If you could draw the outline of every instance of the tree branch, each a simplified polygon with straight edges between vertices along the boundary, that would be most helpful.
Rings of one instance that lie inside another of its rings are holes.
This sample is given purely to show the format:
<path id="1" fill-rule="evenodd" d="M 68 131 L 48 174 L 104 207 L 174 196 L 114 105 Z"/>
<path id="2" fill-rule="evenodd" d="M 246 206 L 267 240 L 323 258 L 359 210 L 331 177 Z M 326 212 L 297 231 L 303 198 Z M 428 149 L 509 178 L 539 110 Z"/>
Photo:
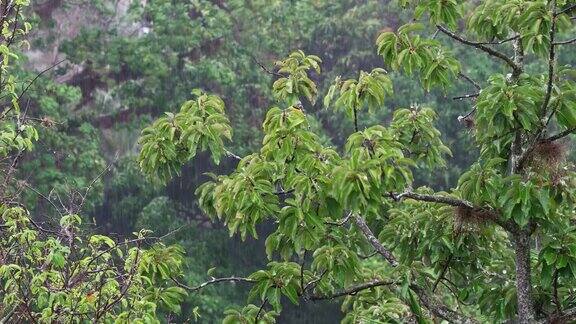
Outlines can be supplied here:
<path id="1" fill-rule="evenodd" d="M 47 68 L 38 73 L 28 84 L 17 97 L 17 101 L 19 102 L 23 96 L 38 78 L 39 78 L 44 74 L 52 69 L 66 60 L 67 59 L 63 59 L 53 64 Z M 3 111 L 1 117 L 0 115 L 0 119 L 4 119 L 9 112 L 14 108 L 14 105 L 11 105 L 7 110 Z"/>
<path id="2" fill-rule="evenodd" d="M 428 202 L 438 203 L 452 206 L 473 209 L 479 211 L 489 212 L 487 214 L 488 219 L 501 227 L 511 233 L 515 233 L 518 232 L 518 227 L 516 223 L 510 220 L 506 221 L 502 221 L 499 219 L 496 211 L 490 208 L 479 207 L 475 206 L 470 202 L 466 200 L 451 197 L 447 196 L 437 195 L 420 194 L 412 192 L 406 192 L 399 194 L 389 193 L 390 197 L 396 201 L 399 201 L 406 197 L 414 200 Z"/>
<path id="3" fill-rule="evenodd" d="M 228 150 L 225 150 L 225 155 L 234 159 L 238 161 L 241 161 L 242 159 L 241 157 L 233 153 Z"/>
<path id="4" fill-rule="evenodd" d="M 566 14 L 575 9 L 576 9 L 576 4 L 573 4 L 568 7 L 554 14 L 554 17 L 556 17 L 562 14 Z"/>
<path id="5" fill-rule="evenodd" d="M 543 140 L 543 141 L 548 142 L 557 140 L 567 136 L 576 131 L 576 127 L 571 127 L 573 128 L 568 129 L 557 134 L 549 137 Z"/>
<path id="6" fill-rule="evenodd" d="M 477 44 L 486 45 L 500 45 L 511 41 L 519 38 L 520 36 L 521 35 L 516 35 L 511 37 L 500 41 L 482 42 L 476 42 Z"/>
<path id="7" fill-rule="evenodd" d="M 451 253 L 448 259 L 447 259 L 441 272 L 436 280 L 433 285 L 432 292 L 435 292 L 437 287 L 439 283 L 444 277 L 447 271 L 454 256 L 454 253 Z"/>
<path id="8" fill-rule="evenodd" d="M 507 63 L 515 72 L 519 70 L 519 68 L 513 60 L 506 55 L 487 46 L 482 43 L 478 42 L 469 41 L 440 25 L 435 25 L 439 30 L 450 37 L 459 42 L 476 48 L 481 50 L 494 57 L 501 59 Z"/>
<path id="9" fill-rule="evenodd" d="M 554 41 L 556 29 L 556 16 L 559 14 L 555 14 L 552 20 L 551 28 L 549 34 L 550 42 L 550 46 L 548 64 L 548 78 L 546 92 L 544 100 L 541 106 L 540 118 L 543 119 L 547 116 L 547 109 L 550 102 L 553 86 L 554 79 L 556 54 Z M 539 129 L 531 143 L 520 155 L 516 164 L 517 169 L 521 169 L 541 138 L 547 125 L 547 122 Z M 549 116 L 548 121 L 552 118 L 554 111 Z"/>
<path id="10" fill-rule="evenodd" d="M 471 202 L 464 200 L 456 198 L 446 196 L 436 195 L 420 194 L 408 191 L 403 193 L 399 194 L 390 193 L 391 198 L 396 201 L 400 201 L 404 198 L 408 198 L 419 201 L 431 202 L 444 204 L 449 205 L 456 207 L 475 208 Z"/>
<path id="11" fill-rule="evenodd" d="M 323 300 L 332 299 L 344 296 L 350 295 L 354 295 L 359 292 L 368 289 L 381 286 L 386 286 L 395 284 L 396 283 L 393 281 L 380 280 L 376 279 L 371 281 L 347 288 L 329 295 L 313 295 L 309 298 L 312 300 Z"/>
<path id="12" fill-rule="evenodd" d="M 24 181 L 21 181 L 20 184 L 30 190 L 43 199 L 49 203 L 55 210 L 60 216 L 64 216 L 64 214 L 62 212 L 56 205 L 53 201 L 37 190 L 29 185 Z"/>
<path id="13" fill-rule="evenodd" d="M 548 64 L 548 79 L 546 92 L 544 101 L 541 107 L 541 117 L 545 117 L 547 115 L 547 111 L 548 105 L 550 101 L 553 88 L 554 76 L 555 68 L 554 70 L 555 64 L 556 54 L 554 41 L 555 37 L 556 27 L 556 19 L 552 19 L 551 28 L 549 34 L 550 42 L 550 46 Z"/>
<path id="14" fill-rule="evenodd" d="M 328 269 L 325 269 L 317 278 L 309 282 L 304 286 L 302 290 L 302 294 L 306 300 L 306 292 L 310 289 L 315 287 L 317 283 L 321 280 L 328 271 Z"/>
<path id="15" fill-rule="evenodd" d="M 334 222 L 330 221 L 325 221 L 326 224 L 336 226 L 342 226 L 348 222 L 352 215 L 352 212 L 349 212 L 344 218 L 339 221 Z"/>
<path id="16" fill-rule="evenodd" d="M 209 285 L 224 282 L 236 282 L 255 283 L 256 281 L 248 278 L 240 277 L 236 277 L 232 276 L 234 277 L 215 278 L 200 284 L 200 285 L 192 287 L 184 284 L 180 282 L 176 279 L 172 277 L 170 277 L 173 282 L 178 286 L 189 291 L 194 292 L 198 291 L 204 288 Z"/>
<path id="17" fill-rule="evenodd" d="M 353 112 L 354 126 L 355 132 L 358 132 L 359 130 L 358 125 L 358 121 L 357 112 L 356 108 L 353 108 Z"/>
<path id="18" fill-rule="evenodd" d="M 576 307 L 574 308 L 568 309 L 564 311 L 560 314 L 556 314 L 545 320 L 538 322 L 541 323 L 559 324 L 562 323 L 570 323 L 576 320 Z"/>
<path id="19" fill-rule="evenodd" d="M 262 303 L 255 317 L 255 324 L 258 324 L 260 315 L 264 308 L 268 300 L 268 298 L 266 298 Z"/>
<path id="20" fill-rule="evenodd" d="M 272 71 L 256 59 L 256 57 L 252 55 L 250 55 L 255 63 L 265 72 L 268 74 L 279 77 L 285 77 L 285 75 Z"/>
<path id="21" fill-rule="evenodd" d="M 470 94 L 454 97 L 451 99 L 456 100 L 461 100 L 466 99 L 479 97 L 480 93 L 472 93 L 474 94 Z"/>
<path id="22" fill-rule="evenodd" d="M 368 226 L 363 218 L 358 215 L 353 215 L 352 217 L 356 224 L 367 239 L 377 252 L 383 256 L 390 264 L 390 265 L 394 267 L 398 266 L 398 262 L 391 252 L 385 247 L 382 244 L 373 233 Z"/>
<path id="23" fill-rule="evenodd" d="M 574 38 L 562 41 L 558 41 L 551 44 L 555 45 L 564 45 L 574 43 L 576 43 L 576 37 Z"/>
<path id="24" fill-rule="evenodd" d="M 472 78 L 465 74 L 459 71 L 458 76 L 459 77 L 465 80 L 473 85 L 477 90 L 481 90 L 481 86 L 475 81 Z"/>
<path id="25" fill-rule="evenodd" d="M 410 287 L 418 296 L 422 303 L 430 312 L 436 316 L 445 320 L 451 323 L 478 323 L 473 319 L 465 316 L 459 313 L 452 310 L 434 298 L 427 295 L 425 290 L 416 285 L 411 285 Z"/>

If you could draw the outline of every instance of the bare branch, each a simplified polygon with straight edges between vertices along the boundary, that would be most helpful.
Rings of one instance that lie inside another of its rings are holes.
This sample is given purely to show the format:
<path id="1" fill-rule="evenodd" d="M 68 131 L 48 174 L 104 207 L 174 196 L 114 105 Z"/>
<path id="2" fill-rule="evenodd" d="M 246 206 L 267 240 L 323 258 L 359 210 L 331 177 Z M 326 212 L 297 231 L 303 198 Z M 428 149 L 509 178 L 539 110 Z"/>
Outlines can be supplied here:
<path id="1" fill-rule="evenodd" d="M 225 155 L 234 159 L 238 161 L 241 161 L 242 159 L 241 157 L 233 153 L 228 150 L 225 150 Z"/>
<path id="2" fill-rule="evenodd" d="M 312 300 L 323 300 L 332 299 L 344 296 L 350 295 L 354 295 L 361 291 L 372 288 L 382 286 L 387 286 L 395 284 L 395 281 L 380 280 L 376 279 L 371 281 L 370 281 L 354 286 L 345 289 L 334 293 L 329 295 L 314 295 L 309 298 Z"/>
<path id="3" fill-rule="evenodd" d="M 469 94 L 461 96 L 454 97 L 451 99 L 456 100 L 461 100 L 466 99 L 479 97 L 480 93 L 472 93 L 474 94 Z"/>
<path id="4" fill-rule="evenodd" d="M 53 201 L 37 190 L 29 185 L 24 181 L 21 181 L 20 184 L 32 191 L 37 195 L 46 201 L 57 211 L 60 216 L 63 216 L 63 214 Z"/>
<path id="5" fill-rule="evenodd" d="M 255 319 L 254 323 L 257 324 L 259 323 L 259 319 L 260 315 L 264 308 L 268 300 L 268 298 L 266 298 L 262 303 L 255 317 Z"/>
<path id="6" fill-rule="evenodd" d="M 549 137 L 543 140 L 543 141 L 548 142 L 557 140 L 565 137 L 575 132 L 576 132 L 576 127 L 571 127 L 573 128 L 568 129 L 557 134 Z"/>
<path id="7" fill-rule="evenodd" d="M 556 269 L 554 270 L 553 281 L 553 301 L 556 307 L 557 312 L 560 313 L 562 312 L 562 306 L 559 300 L 558 293 L 558 269 Z"/>
<path id="8" fill-rule="evenodd" d="M 288 195 L 294 192 L 295 190 L 296 189 L 292 189 L 288 190 L 280 190 L 273 193 L 276 195 L 282 196 L 284 195 Z"/>
<path id="9" fill-rule="evenodd" d="M 447 196 L 437 195 L 420 194 L 408 191 L 403 193 L 399 194 L 390 193 L 391 198 L 397 201 L 404 199 L 402 198 L 407 198 L 419 201 L 431 202 L 444 204 L 453 206 L 458 207 L 475 208 L 471 202 L 464 200 Z"/>
<path id="10" fill-rule="evenodd" d="M 400 194 L 389 193 L 389 196 L 396 201 L 400 201 L 404 198 L 407 198 L 419 201 L 438 203 L 458 207 L 473 209 L 479 211 L 483 211 L 486 215 L 487 219 L 500 226 L 511 233 L 515 233 L 518 231 L 518 227 L 515 222 L 510 220 L 506 221 L 503 221 L 498 218 L 498 213 L 494 210 L 490 208 L 475 206 L 469 201 L 452 197 L 440 195 L 436 195 L 420 194 L 408 191 Z"/>
<path id="11" fill-rule="evenodd" d="M 71 209 L 71 213 L 77 213 L 81 211 L 83 207 L 87 197 L 89 193 L 97 181 L 103 177 L 111 168 L 113 164 L 117 161 L 118 157 L 118 155 L 116 155 L 115 160 L 111 162 L 94 178 L 86 189 L 83 195 L 81 194 L 80 193 L 81 199 L 76 211 L 72 210 Z"/>
<path id="12" fill-rule="evenodd" d="M 192 287 L 184 284 L 180 282 L 176 279 L 172 277 L 171 278 L 172 281 L 178 286 L 189 291 L 194 292 L 198 291 L 206 287 L 206 286 L 218 283 L 225 282 L 238 282 L 251 283 L 255 283 L 256 281 L 248 278 L 240 277 L 236 277 L 232 276 L 234 277 L 215 278 L 200 284 L 200 285 Z"/>
<path id="13" fill-rule="evenodd" d="M 447 271 L 454 256 L 454 253 L 451 253 L 445 263 L 441 272 L 438 277 L 435 281 L 433 285 L 432 292 L 435 292 L 437 287 L 440 282 L 444 277 Z"/>
<path id="14" fill-rule="evenodd" d="M 555 45 L 564 45 L 574 43 L 576 43 L 576 37 L 574 38 L 562 41 L 558 41 L 551 44 Z"/>
<path id="15" fill-rule="evenodd" d="M 519 38 L 520 36 L 521 35 L 516 35 L 511 37 L 500 41 L 482 42 L 476 42 L 477 44 L 486 45 L 498 45 L 506 43 L 514 40 Z"/>
<path id="16" fill-rule="evenodd" d="M 398 262 L 391 252 L 385 247 L 382 244 L 373 233 L 368 226 L 363 218 L 357 215 L 352 215 L 353 219 L 366 238 L 376 251 L 380 254 L 389 262 L 391 266 L 395 267 L 398 266 Z"/>
<path id="17" fill-rule="evenodd" d="M 566 14 L 575 9 L 576 9 L 576 4 L 573 4 L 568 7 L 554 14 L 554 17 L 556 17 L 562 14 Z"/>
<path id="18" fill-rule="evenodd" d="M 144 241 L 151 240 L 157 241 L 161 241 L 167 237 L 174 234 L 182 229 L 188 225 L 183 225 L 159 237 L 141 237 L 129 240 L 126 240 L 122 242 L 116 242 L 113 246 L 101 251 L 101 252 L 96 255 L 87 263 L 86 268 L 87 268 L 96 260 L 105 254 L 109 252 L 122 246 L 126 246 L 134 243 L 139 244 Z"/>
<path id="19" fill-rule="evenodd" d="M 465 115 L 463 116 L 458 116 L 457 120 L 461 123 L 464 122 L 466 122 L 469 117 L 473 114 L 475 113 L 476 109 L 477 108 L 473 108 L 472 110 Z"/>
<path id="20" fill-rule="evenodd" d="M 452 38 L 463 44 L 471 46 L 481 50 L 494 57 L 504 60 L 514 71 L 519 71 L 519 68 L 515 62 L 511 58 L 506 55 L 483 44 L 478 42 L 469 41 L 440 25 L 435 26 L 442 32 Z"/>
<path id="21" fill-rule="evenodd" d="M 284 75 L 273 71 L 267 68 L 267 67 L 257 60 L 255 56 L 251 55 L 252 58 L 255 63 L 260 66 L 261 69 L 265 72 L 271 75 L 279 77 L 285 77 Z"/>
<path id="22" fill-rule="evenodd" d="M 110 310 L 113 306 L 121 301 L 127 293 L 129 289 L 132 285 L 134 281 L 134 277 L 136 273 L 136 270 L 138 266 L 141 253 L 143 253 L 137 250 L 135 259 L 133 264 L 128 275 L 128 277 L 123 289 L 119 295 L 109 303 L 105 304 L 102 311 L 97 310 L 95 314 L 95 322 L 99 322 L 100 317 Z"/>
<path id="23" fill-rule="evenodd" d="M 365 255 L 358 254 L 358 257 L 362 259 L 368 259 L 378 254 L 378 252 L 376 251 L 373 252 L 369 254 Z"/>
<path id="24" fill-rule="evenodd" d="M 472 78 L 465 74 L 459 71 L 458 76 L 459 77 L 465 80 L 473 85 L 477 90 L 481 90 L 481 86 L 475 81 Z"/>

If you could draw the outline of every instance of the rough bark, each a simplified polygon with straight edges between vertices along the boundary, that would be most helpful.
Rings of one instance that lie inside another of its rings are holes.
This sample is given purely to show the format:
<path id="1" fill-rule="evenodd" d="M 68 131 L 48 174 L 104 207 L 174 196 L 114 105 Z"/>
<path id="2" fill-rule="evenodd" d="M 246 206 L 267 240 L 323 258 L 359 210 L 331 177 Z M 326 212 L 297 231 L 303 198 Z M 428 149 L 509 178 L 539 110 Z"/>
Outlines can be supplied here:
<path id="1" fill-rule="evenodd" d="M 525 231 L 520 231 L 519 233 L 513 234 L 514 245 L 516 258 L 515 262 L 516 268 L 516 281 L 518 309 L 518 324 L 532 323 L 535 318 L 534 306 L 532 297 L 531 280 L 530 247 L 530 235 Z"/>
<path id="2" fill-rule="evenodd" d="M 380 242 L 370 229 L 363 218 L 358 215 L 352 215 L 353 219 L 356 224 L 362 232 L 366 238 L 378 253 L 382 255 L 390 264 L 390 265 L 394 267 L 398 266 L 398 262 L 392 253 L 380 243 Z"/>

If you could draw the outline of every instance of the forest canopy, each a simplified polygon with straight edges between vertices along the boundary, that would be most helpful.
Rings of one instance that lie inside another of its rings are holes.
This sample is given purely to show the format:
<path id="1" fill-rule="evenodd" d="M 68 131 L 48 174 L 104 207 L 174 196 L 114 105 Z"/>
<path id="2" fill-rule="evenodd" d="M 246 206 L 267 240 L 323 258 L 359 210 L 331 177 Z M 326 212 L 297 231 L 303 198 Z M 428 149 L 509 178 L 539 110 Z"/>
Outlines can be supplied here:
<path id="1" fill-rule="evenodd" d="M 452 0 L 348 1 L 125 1 L 95 0 L 75 2 L 14 0 L 1 2 L 0 121 L 0 322 L 64 322 L 383 323 L 576 322 L 576 171 L 573 139 L 576 132 L 576 2 L 569 0 L 462 1 Z"/>

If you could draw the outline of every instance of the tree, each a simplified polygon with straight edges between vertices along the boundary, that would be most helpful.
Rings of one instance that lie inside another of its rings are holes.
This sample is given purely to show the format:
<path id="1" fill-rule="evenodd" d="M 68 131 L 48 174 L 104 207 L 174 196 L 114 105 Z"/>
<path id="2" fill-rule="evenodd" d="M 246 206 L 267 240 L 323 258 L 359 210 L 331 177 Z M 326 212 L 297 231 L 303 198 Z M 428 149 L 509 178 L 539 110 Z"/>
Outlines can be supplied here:
<path id="1" fill-rule="evenodd" d="M 79 322 L 83 321 L 106 322 L 158 322 L 159 313 L 178 313 L 186 291 L 174 284 L 169 278 L 182 273 L 183 250 L 176 245 L 168 246 L 158 242 L 162 237 L 152 237 L 147 230 L 138 231 L 133 239 L 115 240 L 105 235 L 87 234 L 85 227 L 81 227 L 82 217 L 74 213 L 81 211 L 91 190 L 102 175 L 83 185 L 71 205 L 57 206 L 49 197 L 27 183 L 28 178 L 18 177 L 21 163 L 33 149 L 40 137 L 37 128 L 51 126 L 51 120 L 31 117 L 27 114 L 30 102 L 28 89 L 46 72 L 54 66 L 35 75 L 32 79 L 21 82 L 18 78 L 22 71 L 18 61 L 30 27 L 24 15 L 28 1 L 16 0 L 1 2 L 0 74 L 0 169 L 2 173 L 0 190 L 0 322 Z M 40 222 L 38 215 L 31 215 L 28 208 L 22 202 L 22 190 L 31 192 L 53 209 L 58 216 L 57 224 L 53 226 L 51 217 Z"/>
<path id="2" fill-rule="evenodd" d="M 457 187 L 447 192 L 437 192 L 425 187 L 413 188 L 415 171 L 443 167 L 450 151 L 442 142 L 439 131 L 433 126 L 437 115 L 430 107 L 417 106 L 393 110 L 389 125 L 365 125 L 371 111 L 384 109 L 384 101 L 393 93 L 393 85 L 385 70 L 360 71 L 356 79 L 335 80 L 323 101 L 326 107 L 345 112 L 355 125 L 342 151 L 326 146 L 310 128 L 309 117 L 301 102 L 315 102 L 318 92 L 313 75 L 320 73 L 321 58 L 298 51 L 278 63 L 272 92 L 280 107 L 270 108 L 263 123 L 264 136 L 260 150 L 241 158 L 229 151 L 224 143 L 233 136 L 223 100 L 215 95 L 196 91 L 194 99 L 185 103 L 179 112 L 162 117 L 143 131 L 140 164 L 144 173 L 167 180 L 200 151 L 210 151 L 216 164 L 225 156 L 238 161 L 237 169 L 229 175 L 215 176 L 196 191 L 201 206 L 208 215 L 222 220 L 233 234 L 258 236 L 257 224 L 267 221 L 275 223 L 275 231 L 266 238 L 266 251 L 270 260 L 268 267 L 239 280 L 253 285 L 246 308 L 227 311 L 225 322 L 274 322 L 284 297 L 296 304 L 313 300 L 343 298 L 344 322 L 443 319 L 454 323 L 515 319 L 522 324 L 537 321 L 569 321 L 576 318 L 575 283 L 576 272 L 575 175 L 573 166 L 567 159 L 567 137 L 576 131 L 575 70 L 558 64 L 557 55 L 563 46 L 574 44 L 574 39 L 560 37 L 573 28 L 571 16 L 576 8 L 574 1 L 487 1 L 464 3 L 453 1 L 400 1 L 414 10 L 414 21 L 393 31 L 382 31 L 375 44 L 387 67 L 414 76 L 426 90 L 437 88 L 447 91 L 458 78 L 473 85 L 479 91 L 461 97 L 472 102 L 473 110 L 458 119 L 469 127 L 480 153 L 478 160 L 460 177 Z M 480 83 L 462 72 L 463 63 L 444 44 L 451 40 L 498 62 L 501 70 Z M 455 30 L 465 24 L 465 32 Z"/>

